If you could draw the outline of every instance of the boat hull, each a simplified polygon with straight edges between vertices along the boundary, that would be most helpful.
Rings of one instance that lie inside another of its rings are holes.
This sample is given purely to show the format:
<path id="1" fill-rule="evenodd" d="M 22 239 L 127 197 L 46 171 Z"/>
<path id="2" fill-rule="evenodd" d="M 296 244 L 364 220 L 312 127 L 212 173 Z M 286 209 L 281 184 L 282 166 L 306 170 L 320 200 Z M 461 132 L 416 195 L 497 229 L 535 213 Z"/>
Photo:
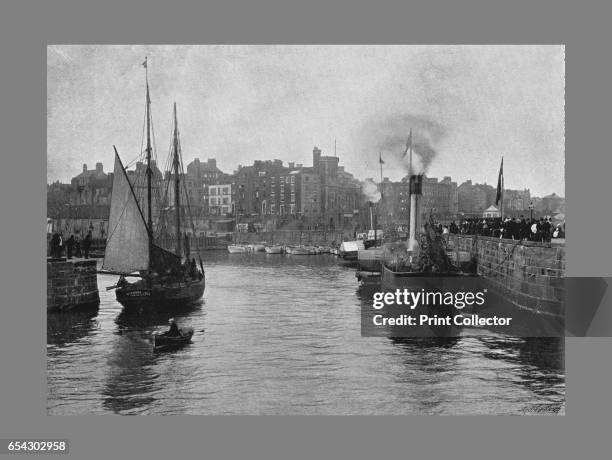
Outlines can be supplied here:
<path id="1" fill-rule="evenodd" d="M 307 248 L 302 247 L 298 247 L 296 248 L 292 248 L 292 250 L 291 254 L 296 255 L 309 255 L 313 254 L 313 252 Z"/>
<path id="2" fill-rule="evenodd" d="M 247 246 L 247 250 L 250 252 L 264 252 L 265 250 L 265 249 L 264 245 L 260 244 L 251 244 Z"/>
<path id="3" fill-rule="evenodd" d="M 358 260 L 358 251 L 340 251 L 339 255 L 345 260 L 356 261 Z"/>
<path id="4" fill-rule="evenodd" d="M 436 273 L 416 272 L 401 272 L 393 271 L 383 264 L 381 275 L 381 286 L 384 288 L 389 288 L 393 289 L 397 288 L 426 289 L 434 290 L 440 287 L 440 283 L 443 278 L 475 278 L 477 275 L 461 272 Z"/>
<path id="5" fill-rule="evenodd" d="M 270 247 L 265 247 L 265 252 L 268 254 L 281 254 L 282 252 L 282 247 L 280 246 L 268 246 Z"/>
<path id="6" fill-rule="evenodd" d="M 192 328 L 182 328 L 180 331 L 182 335 L 176 336 L 169 336 L 166 334 L 158 334 L 154 335 L 154 348 L 157 350 L 172 348 L 176 348 L 181 347 L 191 342 L 192 337 L 194 332 Z"/>
<path id="7" fill-rule="evenodd" d="M 247 248 L 246 246 L 234 245 L 229 245 L 227 249 L 228 249 L 229 253 L 233 253 L 231 254 L 238 253 L 243 253 L 247 252 Z"/>
<path id="8" fill-rule="evenodd" d="M 117 289 L 116 294 L 117 301 L 127 309 L 152 306 L 161 308 L 187 305 L 201 299 L 205 289 L 205 276 L 200 280 L 195 280 L 186 282 L 161 284 L 154 281 L 150 287 L 142 280 Z"/>

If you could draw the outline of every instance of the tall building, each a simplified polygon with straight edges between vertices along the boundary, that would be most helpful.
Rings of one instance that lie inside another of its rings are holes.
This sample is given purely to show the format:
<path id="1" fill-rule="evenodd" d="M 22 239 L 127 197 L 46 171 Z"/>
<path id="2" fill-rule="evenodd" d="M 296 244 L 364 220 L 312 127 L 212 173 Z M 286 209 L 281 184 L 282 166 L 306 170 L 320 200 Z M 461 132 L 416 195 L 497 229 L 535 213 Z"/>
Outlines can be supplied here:
<path id="1" fill-rule="evenodd" d="M 312 168 L 303 168 L 301 164 L 297 168 L 290 162 L 288 170 L 283 174 L 276 174 L 269 177 L 266 197 L 263 207 L 264 215 L 277 218 L 281 225 L 289 220 L 299 219 L 312 224 L 320 217 L 321 201 L 320 179 L 318 174 L 314 172 Z"/>
<path id="2" fill-rule="evenodd" d="M 509 212 L 519 212 L 529 210 L 529 206 L 531 202 L 531 195 L 529 189 L 519 190 L 514 190 L 508 189 L 504 191 L 504 196 L 503 194 L 504 201 L 503 206 L 505 215 Z"/>
<path id="3" fill-rule="evenodd" d="M 388 178 L 384 178 L 382 190 L 381 194 L 383 198 L 380 207 L 377 209 L 378 213 L 378 219 L 382 219 L 382 222 L 392 223 L 402 225 L 407 225 L 409 221 L 409 212 L 410 194 L 408 177 L 407 176 L 400 181 L 396 182 L 391 182 Z"/>
<path id="4" fill-rule="evenodd" d="M 232 187 L 231 182 L 227 184 L 209 185 L 207 188 L 208 208 L 208 212 L 210 215 L 225 216 L 233 212 L 232 191 Z"/>
<path id="5" fill-rule="evenodd" d="M 207 185 L 218 184 L 221 179 L 223 178 L 224 174 L 217 166 L 216 159 L 209 159 L 205 162 L 199 161 L 201 159 L 197 158 L 187 165 L 187 175 L 193 179 Z"/>
<path id="6" fill-rule="evenodd" d="M 328 228 L 341 228 L 354 225 L 357 213 L 363 204 L 361 184 L 349 173 L 339 166 L 339 158 L 335 156 L 322 156 L 319 148 L 315 146 L 313 150 L 313 171 L 319 175 L 321 186 L 321 216 L 322 224 Z"/>
<path id="7" fill-rule="evenodd" d="M 486 184 L 472 184 L 471 179 L 459 185 L 458 190 L 459 212 L 470 215 L 479 216 L 491 205 L 495 205 L 499 208 L 501 204 L 496 204 L 497 188 Z M 514 214 L 518 214 L 529 209 L 529 205 L 531 201 L 530 189 L 518 190 L 504 189 L 503 201 L 504 215 Z"/>
<path id="8" fill-rule="evenodd" d="M 424 175 L 423 182 L 421 205 L 421 214 L 426 215 L 433 214 L 440 218 L 446 219 L 455 218 L 458 213 L 458 191 L 457 184 L 449 176 L 445 176 L 443 180 L 439 182 L 437 178 L 429 178 Z"/>
<path id="9" fill-rule="evenodd" d="M 289 168 L 284 166 L 281 160 L 266 161 L 256 160 L 252 166 L 239 166 L 233 175 L 232 188 L 234 207 L 236 215 L 241 216 L 266 216 L 269 212 L 268 204 L 270 189 L 271 177 L 290 173 Z"/>
<path id="10" fill-rule="evenodd" d="M 458 212 L 467 215 L 482 216 L 482 214 L 489 206 L 495 202 L 496 189 L 490 185 L 484 184 L 473 184 L 471 180 L 468 180 L 457 187 L 458 197 Z"/>

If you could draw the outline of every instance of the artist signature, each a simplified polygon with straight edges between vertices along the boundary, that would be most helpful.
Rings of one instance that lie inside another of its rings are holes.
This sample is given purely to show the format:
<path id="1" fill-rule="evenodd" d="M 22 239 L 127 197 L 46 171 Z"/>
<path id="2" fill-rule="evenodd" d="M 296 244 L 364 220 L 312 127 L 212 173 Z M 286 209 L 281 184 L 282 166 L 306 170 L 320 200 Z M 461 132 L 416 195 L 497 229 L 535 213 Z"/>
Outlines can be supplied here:
<path id="1" fill-rule="evenodd" d="M 561 410 L 563 406 L 556 404 L 535 404 L 522 409 L 522 414 L 558 414 Z"/>

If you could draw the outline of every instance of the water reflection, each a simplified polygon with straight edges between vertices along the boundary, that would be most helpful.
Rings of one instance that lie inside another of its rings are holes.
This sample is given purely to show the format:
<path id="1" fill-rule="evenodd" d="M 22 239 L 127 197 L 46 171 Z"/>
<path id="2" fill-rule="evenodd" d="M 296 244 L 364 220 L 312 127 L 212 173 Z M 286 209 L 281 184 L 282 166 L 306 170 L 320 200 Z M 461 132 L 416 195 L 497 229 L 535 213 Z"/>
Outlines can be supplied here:
<path id="1" fill-rule="evenodd" d="M 162 386 L 159 382 L 160 374 L 154 370 L 160 355 L 154 351 L 152 336 L 154 332 L 168 329 L 168 319 L 174 317 L 178 324 L 182 325 L 188 320 L 189 316 L 202 307 L 203 301 L 181 307 L 174 307 L 170 309 L 158 309 L 122 310 L 115 320 L 117 327 L 111 353 L 107 360 L 106 367 L 110 370 L 103 393 L 104 397 L 103 406 L 115 413 L 139 413 L 148 409 L 156 400 L 155 394 Z"/>
<path id="2" fill-rule="evenodd" d="M 98 314 L 98 305 L 84 310 L 77 310 L 65 312 L 47 312 L 47 345 L 63 346 L 77 341 L 85 337 L 93 331 L 98 325 L 96 318 Z"/>
<path id="3" fill-rule="evenodd" d="M 493 333 L 480 337 L 461 336 L 420 338 L 361 337 L 361 305 L 372 297 L 368 290 L 358 289 L 354 270 L 343 266 L 333 256 L 295 256 L 256 254 L 205 253 L 207 280 L 205 303 L 182 310 L 133 312 L 124 310 L 115 300 L 114 293 L 102 291 L 99 311 L 77 316 L 48 316 L 48 410 L 49 414 L 94 413 L 138 414 L 416 414 L 522 413 L 524 408 L 540 404 L 563 405 L 565 390 L 563 339 L 518 339 Z M 166 353 L 154 353 L 150 335 L 166 328 L 169 317 L 196 330 L 192 343 L 180 350 Z M 112 285 L 115 280 L 99 274 L 99 286 Z"/>
<path id="4" fill-rule="evenodd" d="M 154 395 L 161 387 L 158 373 L 154 372 L 153 367 L 157 358 L 153 351 L 153 345 L 145 333 L 138 331 L 131 331 L 116 335 L 111 346 L 112 350 L 105 363 L 108 370 L 107 381 L 102 393 L 103 397 L 103 407 L 115 413 L 132 413 L 148 408 L 156 399 Z"/>
<path id="5" fill-rule="evenodd" d="M 203 299 L 201 301 L 181 307 L 177 307 L 162 309 L 156 308 L 133 310 L 127 310 L 123 309 L 116 318 L 115 322 L 118 327 L 116 333 L 121 334 L 126 331 L 143 331 L 148 333 L 155 330 L 167 328 L 169 319 L 174 317 L 180 327 L 182 319 L 187 318 L 197 310 L 201 309 L 204 304 Z"/>

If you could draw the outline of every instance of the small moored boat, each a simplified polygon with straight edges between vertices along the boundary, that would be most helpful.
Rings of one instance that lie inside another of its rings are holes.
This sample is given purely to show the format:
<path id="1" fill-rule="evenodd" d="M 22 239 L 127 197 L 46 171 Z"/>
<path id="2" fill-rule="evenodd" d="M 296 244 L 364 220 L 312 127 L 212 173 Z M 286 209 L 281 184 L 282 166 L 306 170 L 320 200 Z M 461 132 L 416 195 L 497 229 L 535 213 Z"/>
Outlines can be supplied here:
<path id="1" fill-rule="evenodd" d="M 296 255 L 310 255 L 314 253 L 308 247 L 300 246 L 298 247 L 293 247 L 291 253 L 291 254 Z"/>
<path id="2" fill-rule="evenodd" d="M 268 254 L 280 254 L 284 251 L 283 250 L 282 246 L 266 246 L 265 248 L 265 252 Z"/>
<path id="3" fill-rule="evenodd" d="M 228 245 L 227 250 L 228 248 L 229 253 L 244 253 L 247 251 L 247 247 L 243 245 Z"/>
<path id="4" fill-rule="evenodd" d="M 263 244 L 250 244 L 247 246 L 247 250 L 251 252 L 264 252 L 265 248 Z"/>

